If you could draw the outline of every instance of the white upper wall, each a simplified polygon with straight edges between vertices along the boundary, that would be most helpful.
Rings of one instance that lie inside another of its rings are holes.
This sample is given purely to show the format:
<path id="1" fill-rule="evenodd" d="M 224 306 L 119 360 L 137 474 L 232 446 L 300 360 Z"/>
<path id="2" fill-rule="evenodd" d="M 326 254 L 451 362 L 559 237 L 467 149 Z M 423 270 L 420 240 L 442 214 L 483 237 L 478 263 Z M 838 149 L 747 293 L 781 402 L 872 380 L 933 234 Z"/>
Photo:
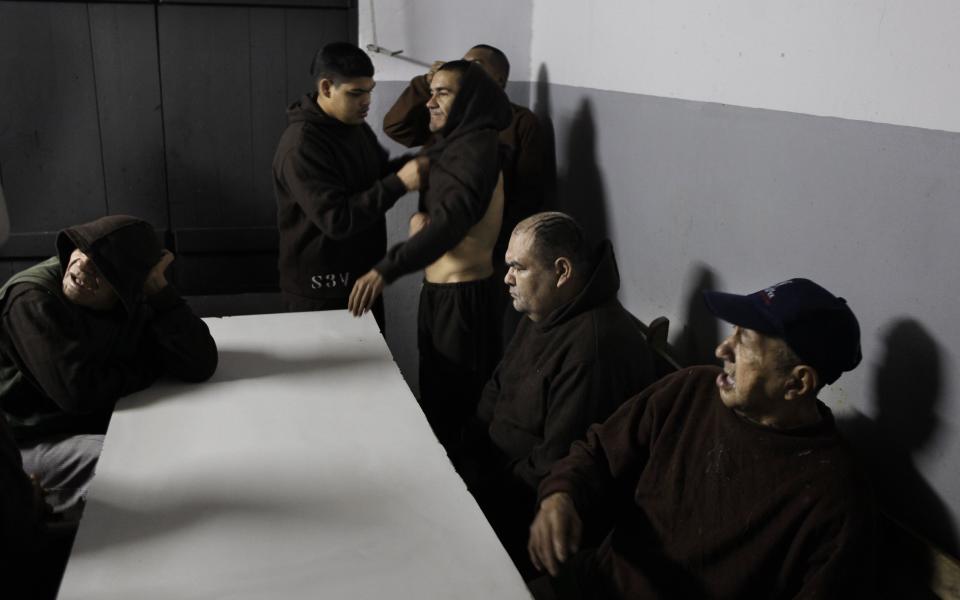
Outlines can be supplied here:
<path id="1" fill-rule="evenodd" d="M 786 111 L 960 132 L 960 3 L 955 0 L 717 0 L 684 1 L 662 0 L 539 0 L 533 6 L 532 74 L 545 64 L 549 83 Z"/>
<path id="2" fill-rule="evenodd" d="M 378 80 L 385 81 L 409 80 L 414 76 L 424 73 L 433 61 L 459 59 L 473 44 L 484 43 L 500 48 L 508 57 L 511 63 L 511 81 L 530 81 L 530 64 L 532 5 L 530 1 L 490 0 L 468 2 L 453 0 L 360 0 L 358 5 L 359 43 L 364 49 L 369 44 L 377 44 L 392 51 L 404 50 L 397 58 L 379 54 L 372 54 Z"/>

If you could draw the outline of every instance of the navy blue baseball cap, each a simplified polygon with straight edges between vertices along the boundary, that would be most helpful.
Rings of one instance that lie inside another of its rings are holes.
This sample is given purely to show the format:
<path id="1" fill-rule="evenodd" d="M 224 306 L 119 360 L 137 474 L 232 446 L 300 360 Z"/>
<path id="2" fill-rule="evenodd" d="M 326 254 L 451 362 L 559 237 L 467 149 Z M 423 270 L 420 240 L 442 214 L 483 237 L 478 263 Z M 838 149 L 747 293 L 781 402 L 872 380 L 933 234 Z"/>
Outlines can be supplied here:
<path id="1" fill-rule="evenodd" d="M 704 299 L 709 309 L 716 317 L 733 324 L 783 339 L 790 348 L 802 361 L 815 369 L 824 383 L 829 384 L 837 380 L 841 374 L 856 367 L 861 362 L 860 333 L 858 321 L 844 299 L 836 296 L 810 279 L 794 278 L 773 285 L 751 294 L 741 295 L 712 291 L 704 291 Z"/>

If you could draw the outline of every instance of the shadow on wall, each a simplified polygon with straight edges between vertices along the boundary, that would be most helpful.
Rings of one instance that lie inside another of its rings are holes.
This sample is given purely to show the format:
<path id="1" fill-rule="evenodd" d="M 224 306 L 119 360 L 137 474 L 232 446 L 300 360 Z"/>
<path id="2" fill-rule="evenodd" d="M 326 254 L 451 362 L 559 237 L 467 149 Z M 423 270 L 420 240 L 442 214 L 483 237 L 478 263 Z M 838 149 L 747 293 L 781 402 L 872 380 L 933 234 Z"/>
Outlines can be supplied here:
<path id="1" fill-rule="evenodd" d="M 596 127 L 591 100 L 583 99 L 575 114 L 565 139 L 565 153 L 562 159 L 563 168 L 558 171 L 557 191 L 555 209 L 568 213 L 580 223 L 589 239 L 597 241 L 608 238 L 608 227 L 605 188 L 596 153 Z M 549 85 L 545 67 L 541 67 L 538 82 L 538 112 L 540 109 L 540 93 Z M 549 96 L 544 92 L 545 109 L 549 112 Z"/>
<path id="2" fill-rule="evenodd" d="M 538 118 L 544 137 L 544 149 L 546 164 L 546 173 L 557 174 L 556 141 L 554 123 L 553 123 L 548 71 L 546 65 L 541 63 L 538 72 L 536 84 L 536 97 L 533 107 L 533 111 Z M 557 180 L 555 176 L 547 178 L 547 186 L 544 192 L 544 202 L 543 211 L 557 210 Z"/>
<path id="3" fill-rule="evenodd" d="M 900 318 L 890 324 L 884 336 L 884 356 L 880 363 L 874 366 L 873 385 L 874 419 L 858 413 L 838 420 L 838 425 L 863 462 L 871 477 L 882 511 L 954 556 L 958 552 L 956 526 L 945 504 L 914 465 L 914 456 L 933 442 L 940 427 L 937 407 L 942 401 L 943 372 L 941 354 L 938 343 L 920 323 L 910 318 Z M 924 578 L 929 574 L 930 564 L 909 565 Z M 898 562 L 916 560 L 915 556 L 898 557 Z M 890 572 L 885 564 L 881 562 L 882 572 Z"/>
<path id="4" fill-rule="evenodd" d="M 721 340 L 719 328 L 720 324 L 708 309 L 703 299 L 702 292 L 706 290 L 715 290 L 719 288 L 717 277 L 709 266 L 703 263 L 695 263 L 687 279 L 685 302 L 684 319 L 685 324 L 674 345 L 682 364 L 688 365 L 709 364 L 716 364 L 715 351 Z"/>

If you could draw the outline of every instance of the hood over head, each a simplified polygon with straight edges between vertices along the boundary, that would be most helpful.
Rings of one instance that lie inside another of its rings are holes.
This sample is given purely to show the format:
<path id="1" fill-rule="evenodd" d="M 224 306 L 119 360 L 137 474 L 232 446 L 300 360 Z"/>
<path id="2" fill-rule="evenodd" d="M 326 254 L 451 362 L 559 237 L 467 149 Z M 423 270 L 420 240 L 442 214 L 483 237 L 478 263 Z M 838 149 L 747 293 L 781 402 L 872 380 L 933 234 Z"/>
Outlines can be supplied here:
<path id="1" fill-rule="evenodd" d="M 63 229 L 58 235 L 56 244 L 62 272 L 66 272 L 70 256 L 74 249 L 79 249 L 91 259 L 116 292 L 128 315 L 141 300 L 143 285 L 149 272 L 160 259 L 162 250 L 154 228 L 148 223 L 140 219 L 125 215 L 110 215 L 91 222 Z"/>
<path id="2" fill-rule="evenodd" d="M 609 240 L 605 240 L 599 244 L 595 254 L 592 270 L 588 275 L 587 279 L 579 293 L 569 302 L 553 311 L 542 323 L 542 327 L 546 329 L 564 322 L 581 313 L 596 307 L 616 297 L 620 284 L 620 279 L 612 244 Z"/>
<path id="3" fill-rule="evenodd" d="M 434 147 L 443 146 L 445 142 L 477 130 L 488 129 L 500 131 L 510 126 L 513 118 L 513 110 L 505 91 L 478 65 L 471 63 L 460 79 L 460 88 L 456 95 L 445 125 L 438 133 L 440 140 Z"/>

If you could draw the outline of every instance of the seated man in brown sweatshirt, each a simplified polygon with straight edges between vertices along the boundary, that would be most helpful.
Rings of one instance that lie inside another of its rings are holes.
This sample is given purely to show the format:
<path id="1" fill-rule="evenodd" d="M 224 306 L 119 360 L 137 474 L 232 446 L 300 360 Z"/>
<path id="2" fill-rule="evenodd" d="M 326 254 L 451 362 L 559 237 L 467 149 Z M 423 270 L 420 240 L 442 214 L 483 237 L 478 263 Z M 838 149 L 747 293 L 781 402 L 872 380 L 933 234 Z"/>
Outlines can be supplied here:
<path id="1" fill-rule="evenodd" d="M 428 176 L 421 189 L 420 210 L 413 219 L 419 224 L 407 241 L 393 246 L 374 268 L 358 280 L 350 296 L 349 308 L 357 316 L 367 311 L 386 285 L 402 275 L 424 269 L 424 282 L 420 298 L 418 325 L 421 405 L 436 434 L 448 450 L 455 445 L 499 356 L 500 345 L 495 301 L 499 284 L 493 274 L 492 250 L 501 226 L 503 206 L 502 154 L 497 132 L 510 123 L 511 109 L 504 91 L 478 66 L 463 60 L 445 63 L 433 77 L 429 102 L 430 127 L 437 139 L 425 152 L 430 161 Z"/>
<path id="2" fill-rule="evenodd" d="M 150 386 L 162 374 L 194 383 L 208 379 L 217 368 L 217 347 L 206 326 L 166 280 L 165 273 L 174 256 L 162 248 L 151 225 L 134 217 L 115 215 L 62 230 L 57 237 L 57 255 L 13 276 L 0 290 L 0 407 L 21 452 L 23 470 L 37 478 L 55 512 L 63 512 L 77 505 L 89 484 L 114 404 L 121 397 Z"/>
<path id="3" fill-rule="evenodd" d="M 349 293 L 358 277 L 367 272 L 386 252 L 386 224 L 384 215 L 401 196 L 420 187 L 419 170 L 425 167 L 426 159 L 407 160 L 406 156 L 392 161 L 365 120 L 375 85 L 373 64 L 366 53 L 352 43 L 336 42 L 325 45 L 316 55 L 310 70 L 317 87 L 287 109 L 288 125 L 281 137 L 273 162 L 274 186 L 278 208 L 280 286 L 286 308 L 291 311 L 346 309 Z M 378 303 L 373 313 L 383 328 L 382 304 Z"/>
<path id="4" fill-rule="evenodd" d="M 691 367 L 668 376 L 622 406 L 604 424 L 591 427 L 585 442 L 578 442 L 541 483 L 539 511 L 531 528 L 529 551 L 534 564 L 560 579 L 538 579 L 531 586 L 538 598 L 871 598 L 874 499 L 864 476 L 837 431 L 831 411 L 816 398 L 820 389 L 860 363 L 859 323 L 845 302 L 811 281 L 797 277 L 744 296 L 707 291 L 706 304 L 716 316 L 734 325 L 733 333 L 716 348 L 724 367 Z M 598 549 L 577 553 L 582 523 L 602 514 L 612 516 L 614 527 Z"/>
<path id="5" fill-rule="evenodd" d="M 544 208 L 548 194 L 554 189 L 556 177 L 554 160 L 550 155 L 550 145 L 546 133 L 537 116 L 526 107 L 511 102 L 512 119 L 508 127 L 500 131 L 499 139 L 510 151 L 503 166 L 504 188 L 503 225 L 494 248 L 495 264 L 499 278 L 505 275 L 500 259 L 505 251 L 513 228 L 523 219 Z M 436 61 L 427 73 L 414 77 L 383 118 L 383 130 L 390 138 L 407 147 L 430 145 L 433 140 L 429 126 L 430 116 L 425 104 L 429 98 L 432 79 L 442 62 Z M 510 73 L 510 64 L 506 55 L 498 48 L 485 44 L 478 44 L 467 51 L 463 59 L 481 66 L 499 86 L 505 89 Z M 501 292 L 505 311 L 504 343 L 508 342 L 518 321 L 518 314 L 510 308 L 509 296 Z"/>
<path id="6" fill-rule="evenodd" d="M 477 417 L 463 455 L 454 462 L 521 572 L 532 575 L 526 555 L 528 529 L 535 512 L 537 487 L 555 461 L 565 456 L 573 442 L 583 438 L 590 424 L 604 421 L 620 404 L 653 382 L 652 354 L 635 318 L 616 299 L 621 281 L 610 241 L 593 248 L 585 239 L 582 229 L 569 215 L 551 211 L 526 218 L 514 229 L 505 257 L 508 270 L 505 279 L 515 309 L 524 317 L 481 397 Z"/>

